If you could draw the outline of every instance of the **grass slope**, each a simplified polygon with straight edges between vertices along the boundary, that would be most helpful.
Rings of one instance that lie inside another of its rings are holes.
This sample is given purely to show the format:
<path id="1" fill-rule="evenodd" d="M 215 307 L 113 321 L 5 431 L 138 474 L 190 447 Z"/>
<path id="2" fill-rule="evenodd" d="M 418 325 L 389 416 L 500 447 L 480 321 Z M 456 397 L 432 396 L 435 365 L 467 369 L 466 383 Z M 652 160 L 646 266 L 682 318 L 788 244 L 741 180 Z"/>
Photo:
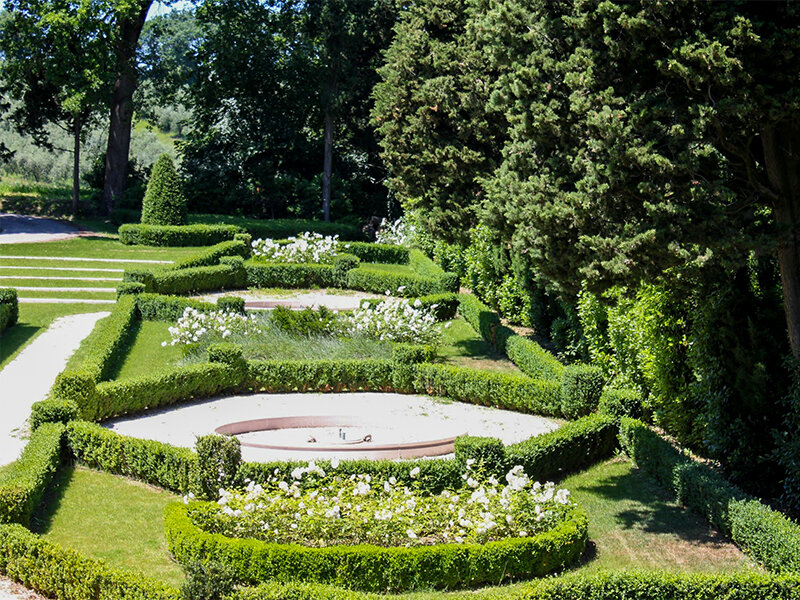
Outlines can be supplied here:
<path id="1" fill-rule="evenodd" d="M 32 522 L 32 529 L 54 542 L 94 557 L 106 560 L 112 566 L 136 571 L 177 586 L 183 579 L 182 569 L 171 560 L 167 552 L 163 520 L 164 506 L 178 498 L 172 494 L 132 480 L 80 467 L 67 467 L 60 471 Z"/>

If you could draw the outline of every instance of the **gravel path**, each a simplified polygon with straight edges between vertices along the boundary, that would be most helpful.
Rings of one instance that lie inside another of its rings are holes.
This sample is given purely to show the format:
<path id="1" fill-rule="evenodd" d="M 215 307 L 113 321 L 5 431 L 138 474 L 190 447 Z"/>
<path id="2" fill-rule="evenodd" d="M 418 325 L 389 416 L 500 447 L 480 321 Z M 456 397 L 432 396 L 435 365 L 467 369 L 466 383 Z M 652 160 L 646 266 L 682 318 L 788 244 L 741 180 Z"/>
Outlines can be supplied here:
<path id="1" fill-rule="evenodd" d="M 44 597 L 4 577 L 0 576 L 0 600 L 45 600 Z"/>
<path id="2" fill-rule="evenodd" d="M 26 444 L 27 422 L 33 403 L 45 399 L 56 377 L 64 368 L 68 360 L 80 343 L 91 331 L 99 319 L 110 314 L 106 312 L 100 312 L 61 317 L 52 323 L 49 329 L 41 334 L 10 363 L 0 371 L 0 389 L 2 393 L 0 400 L 0 466 L 15 461 Z"/>
<path id="3" fill-rule="evenodd" d="M 295 393 L 291 394 L 261 394 L 214 399 L 149 412 L 145 415 L 107 421 L 105 426 L 121 434 L 191 448 L 197 435 L 212 433 L 220 425 L 245 420 L 292 416 L 333 415 L 354 416 L 374 423 L 375 434 L 374 441 L 379 444 L 378 434 L 384 435 L 389 428 L 389 442 L 396 443 L 437 439 L 465 434 L 500 437 L 507 445 L 556 429 L 559 424 L 542 417 L 427 397 L 389 393 Z M 312 458 L 357 458 L 350 453 L 293 452 L 242 447 L 243 458 L 254 461 L 287 460 L 308 460 Z M 296 445 L 304 445 L 307 441 L 307 435 L 296 429 Z"/>
<path id="4" fill-rule="evenodd" d="M 74 225 L 58 220 L 40 217 L 20 215 L 5 213 L 0 213 L 0 244 L 53 241 L 67 239 L 80 235 L 83 232 Z"/>
<path id="5" fill-rule="evenodd" d="M 359 307 L 362 300 L 384 298 L 384 296 L 374 294 L 362 293 L 342 294 L 330 293 L 326 290 L 321 290 L 310 292 L 302 292 L 286 295 L 277 296 L 255 291 L 239 291 L 205 294 L 197 298 L 214 303 L 218 297 L 233 295 L 244 298 L 247 309 L 269 309 L 279 306 L 283 306 L 294 309 L 313 308 L 324 306 L 333 310 L 353 310 Z"/>

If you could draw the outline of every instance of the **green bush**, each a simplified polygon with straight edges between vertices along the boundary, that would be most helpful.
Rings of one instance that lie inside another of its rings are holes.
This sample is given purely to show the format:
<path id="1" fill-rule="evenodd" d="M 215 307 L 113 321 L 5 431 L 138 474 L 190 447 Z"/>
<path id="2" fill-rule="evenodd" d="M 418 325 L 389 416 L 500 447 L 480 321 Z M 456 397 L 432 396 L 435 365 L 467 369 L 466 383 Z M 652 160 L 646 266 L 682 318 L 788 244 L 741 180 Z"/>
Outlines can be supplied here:
<path id="1" fill-rule="evenodd" d="M 213 434 L 197 437 L 195 448 L 197 457 L 192 474 L 192 490 L 197 497 L 209 500 L 217 500 L 219 488 L 228 488 L 235 484 L 241 460 L 241 450 L 239 441 L 236 437 Z"/>
<path id="2" fill-rule="evenodd" d="M 336 313 L 324 306 L 317 308 L 307 308 L 300 310 L 294 310 L 284 306 L 276 306 L 271 313 L 271 322 L 282 331 L 303 336 L 323 335 L 329 332 L 338 319 Z"/>
<path id="3" fill-rule="evenodd" d="M 195 470 L 197 455 L 189 449 L 176 447 L 155 441 L 123 436 L 94 423 L 82 421 L 72 421 L 66 427 L 66 444 L 69 451 L 74 458 L 87 466 L 114 474 L 126 476 L 179 493 L 187 493 L 191 486 L 191 475 Z"/>
<path id="4" fill-rule="evenodd" d="M 183 600 L 219 600 L 233 592 L 235 588 L 235 574 L 230 567 L 212 561 L 204 563 L 190 563 L 186 565 L 186 578 L 181 588 Z"/>
<path id="5" fill-rule="evenodd" d="M 162 154 L 153 165 L 142 205 L 141 223 L 149 225 L 164 225 L 181 226 L 187 224 L 187 200 L 183 192 L 181 183 L 170 156 L 166 154 Z"/>
<path id="6" fill-rule="evenodd" d="M 393 295 L 408 297 L 416 297 L 458 291 L 458 286 L 456 275 L 446 273 L 433 277 L 411 274 L 396 273 L 387 271 L 377 271 L 361 266 L 349 271 L 347 275 L 346 288 L 382 294 L 389 290 Z"/>
<path id="7" fill-rule="evenodd" d="M 27 526 L 34 511 L 38 505 L 45 490 L 51 481 L 62 460 L 62 442 L 64 431 L 64 425 L 60 423 L 48 423 L 40 426 L 31 436 L 19 459 L 0 470 L 0 523 L 19 523 Z"/>
<path id="8" fill-rule="evenodd" d="M 218 308 L 215 304 L 190 299 L 182 297 L 146 293 L 139 295 L 136 300 L 136 305 L 142 320 L 175 322 L 182 316 L 186 308 L 190 307 L 202 312 L 210 312 Z"/>
<path id="9" fill-rule="evenodd" d="M 393 391 L 393 363 L 387 360 L 367 359 L 368 360 L 274 361 L 249 361 L 248 365 L 249 369 L 248 376 L 244 386 L 254 391 L 271 392 L 315 391 L 326 392 L 355 391 Z"/>
<path id="10" fill-rule="evenodd" d="M 206 533 L 193 523 L 184 504 L 177 503 L 166 506 L 165 514 L 167 544 L 174 557 L 182 563 L 215 561 L 233 567 L 238 581 L 252 584 L 269 580 L 325 582 L 368 591 L 396 591 L 425 588 L 454 589 L 544 575 L 572 563 L 580 557 L 586 545 L 588 520 L 584 512 L 576 507 L 568 512 L 567 519 L 549 531 L 530 538 L 516 538 L 482 544 L 444 544 L 412 547 L 342 546 L 315 548 L 292 544 L 276 544 L 249 539 L 228 538 L 222 535 Z"/>
<path id="11" fill-rule="evenodd" d="M 19 524 L 0 526 L 0 573 L 49 598 L 64 600 L 181 600 L 178 590 L 134 572 L 114 570 L 101 561 L 84 557 L 70 549 L 63 549 L 49 541 L 34 534 Z"/>
<path id="12" fill-rule="evenodd" d="M 467 461 L 475 461 L 475 468 L 492 473 L 501 473 L 507 468 L 505 447 L 501 439 L 490 437 L 482 437 L 465 435 L 457 438 L 455 442 L 455 459 L 462 469 L 466 468 Z"/>
<path id="13" fill-rule="evenodd" d="M 217 310 L 241 314 L 245 314 L 246 311 L 245 306 L 246 303 L 244 298 L 235 296 L 223 296 L 218 298 L 216 304 Z"/>
<path id="14" fill-rule="evenodd" d="M 238 374 L 228 366 L 216 363 L 200 363 L 177 368 L 170 368 L 147 376 L 117 381 L 100 383 L 93 394 L 89 394 L 88 403 L 82 407 L 78 401 L 81 416 L 88 420 L 97 420 L 139 412 L 146 409 L 164 406 L 197 398 L 207 398 L 223 392 L 236 389 L 239 383 Z"/>
<path id="15" fill-rule="evenodd" d="M 522 465 L 532 478 L 541 481 L 558 479 L 568 473 L 579 471 L 611 456 L 618 446 L 616 420 L 609 415 L 594 414 L 566 424 L 555 430 L 506 447 L 506 459 L 508 465 Z"/>
<path id="16" fill-rule="evenodd" d="M 201 251 L 193 255 L 180 260 L 169 267 L 169 270 L 176 270 L 195 267 L 208 266 L 214 266 L 219 264 L 221 257 L 238 256 L 246 259 L 249 255 L 249 247 L 244 241 L 238 240 L 221 242 Z"/>
<path id="17" fill-rule="evenodd" d="M 134 270 L 126 271 L 124 277 L 126 281 L 138 281 L 144 284 L 147 292 L 163 294 L 183 294 L 230 289 L 240 289 L 246 286 L 245 273 L 240 257 L 223 257 L 220 265 L 187 268 L 178 270 L 164 270 L 146 271 Z"/>
<path id="18" fill-rule="evenodd" d="M 416 368 L 418 364 L 432 361 L 435 355 L 433 347 L 408 344 L 395 344 L 392 349 L 392 386 L 396 391 L 407 392 L 411 392 L 415 391 Z"/>
<path id="19" fill-rule="evenodd" d="M 587 415 L 597 409 L 604 385 L 605 379 L 601 369 L 595 366 L 574 364 L 565 368 L 561 380 L 561 404 L 562 414 L 567 418 L 572 419 Z"/>
<path id="20" fill-rule="evenodd" d="M 120 242 L 127 245 L 136 245 L 170 247 L 209 246 L 232 240 L 241 230 L 234 226 L 220 225 L 216 226 L 204 225 L 185 225 L 181 226 L 165 225 L 126 224 L 119 227 L 118 231 Z"/>
<path id="21" fill-rule="evenodd" d="M 147 292 L 146 291 L 146 287 L 144 283 L 131 281 L 132 282 L 124 282 L 117 287 L 116 292 L 117 300 L 125 296 L 133 296 Z"/>
<path id="22" fill-rule="evenodd" d="M 351 270 L 358 267 L 360 263 L 359 258 L 351 254 L 340 254 L 334 258 L 333 264 L 334 272 L 338 285 L 345 285 L 347 280 L 347 273 Z"/>
<path id="23" fill-rule="evenodd" d="M 247 275 L 247 286 L 255 288 L 269 288 L 273 287 L 288 288 L 308 288 L 333 287 L 340 284 L 335 267 L 331 265 L 313 264 L 267 263 L 252 260 L 245 261 L 244 267 Z"/>
<path id="24" fill-rule="evenodd" d="M 715 470 L 706 464 L 695 461 L 641 422 L 626 417 L 621 419 L 619 439 L 622 448 L 638 466 L 676 496 L 678 501 L 703 516 L 748 554 L 771 571 L 800 573 L 800 527 L 787 517 L 754 499 L 726 480 Z"/>
<path id="25" fill-rule="evenodd" d="M 302 219 L 255 219 L 225 215 L 205 214 L 189 214 L 189 222 L 195 224 L 218 225 L 225 224 L 232 225 L 246 231 L 255 239 L 260 238 L 283 239 L 308 231 L 332 236 L 338 234 L 341 240 L 351 241 L 364 239 L 364 235 L 359 228 L 351 224 Z"/>
<path id="26" fill-rule="evenodd" d="M 110 315 L 100 320 L 95 326 L 90 334 L 84 339 L 78 352 L 82 353 L 80 362 L 76 369 L 86 372 L 97 382 L 107 379 L 122 358 L 138 317 L 135 297 L 126 296 L 119 299 L 114 306 Z"/>
<path id="27" fill-rule="evenodd" d="M 8 288 L 0 288 L 0 332 L 14 325 L 18 322 L 18 316 L 19 312 L 18 305 L 18 297 L 16 289 Z"/>
<path id="28" fill-rule="evenodd" d="M 501 324 L 499 316 L 475 296 L 471 294 L 459 294 L 459 312 L 461 315 L 483 339 L 495 346 L 498 350 L 505 351 L 505 348 L 498 345 L 495 335 L 495 331 Z"/>
<path id="29" fill-rule="evenodd" d="M 46 423 L 61 423 L 65 424 L 74 419 L 78 419 L 78 406 L 72 401 L 53 398 L 43 400 L 33 404 L 29 422 L 31 430 L 35 431 L 42 425 Z"/>
<path id="30" fill-rule="evenodd" d="M 364 262 L 372 263 L 405 264 L 409 264 L 409 249 L 402 246 L 384 244 L 361 242 L 352 242 L 347 245 L 346 252 L 350 254 L 354 255 Z"/>
<path id="31" fill-rule="evenodd" d="M 464 367 L 435 364 L 422 364 L 418 366 L 415 384 L 416 389 L 435 396 L 444 396 L 460 401 L 547 416 L 562 416 L 559 384 L 553 381 L 532 379 L 526 376 L 490 371 L 480 371 Z"/>
<path id="32" fill-rule="evenodd" d="M 573 573 L 529 582 L 522 585 L 500 589 L 492 588 L 470 592 L 468 597 L 474 600 L 742 600 L 786 600 L 800 598 L 800 577 L 779 577 L 756 573 L 717 574 L 699 573 L 633 572 L 602 572 L 594 574 Z M 272 581 L 255 587 L 244 587 L 227 596 L 225 600 L 386 600 L 386 595 L 355 591 L 339 587 L 306 583 L 292 583 Z M 414 594 L 414 600 L 454 600 L 465 597 L 465 594 L 445 594 L 438 591 Z"/>
<path id="33" fill-rule="evenodd" d="M 561 380 L 564 374 L 564 367 L 555 356 L 543 348 L 536 341 L 517 335 L 513 335 L 507 339 L 505 347 L 508 358 L 530 377 Z"/>
<path id="34" fill-rule="evenodd" d="M 434 306 L 433 313 L 437 321 L 442 321 L 451 320 L 456 317 L 459 306 L 459 295 L 451 292 L 446 293 L 435 294 L 409 299 L 415 304 L 418 299 L 420 303 L 419 308 L 422 310 L 429 310 Z M 372 305 L 376 305 L 385 300 L 381 299 L 370 299 L 362 301 L 362 306 L 365 302 Z"/>
<path id="35" fill-rule="evenodd" d="M 642 398 L 640 393 L 635 390 L 620 388 L 604 389 L 598 407 L 598 411 L 620 418 L 627 416 L 636 419 L 642 417 Z"/>
<path id="36" fill-rule="evenodd" d="M 81 418 L 94 419 L 94 407 L 97 401 L 97 381 L 89 372 L 74 370 L 62 371 L 57 377 L 51 390 L 51 399 L 77 406 L 78 414 Z"/>

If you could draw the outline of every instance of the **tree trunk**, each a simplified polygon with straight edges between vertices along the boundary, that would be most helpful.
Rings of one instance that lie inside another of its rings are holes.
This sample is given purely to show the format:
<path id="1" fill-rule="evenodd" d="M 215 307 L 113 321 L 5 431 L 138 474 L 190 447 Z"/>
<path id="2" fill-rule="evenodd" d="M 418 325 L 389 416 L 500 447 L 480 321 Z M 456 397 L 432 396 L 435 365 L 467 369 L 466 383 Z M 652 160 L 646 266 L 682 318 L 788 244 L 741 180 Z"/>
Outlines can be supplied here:
<path id="1" fill-rule="evenodd" d="M 790 123 L 779 123 L 761 131 L 761 135 L 764 152 L 764 162 L 768 179 L 778 197 L 773 206 L 777 226 L 785 233 L 778 246 L 778 261 L 781 275 L 784 305 L 792 354 L 796 358 L 800 358 L 800 235 L 798 217 L 800 217 L 800 128 Z"/>
<path id="2" fill-rule="evenodd" d="M 105 176 L 102 198 L 109 215 L 114 206 L 115 202 L 123 193 L 127 172 L 133 111 L 133 95 L 138 83 L 135 60 L 137 44 L 148 12 L 153 0 L 140 0 L 138 13 L 134 14 L 127 18 L 121 18 L 118 24 L 118 39 L 115 47 L 117 66 L 117 74 L 111 97 L 110 123 L 105 164 Z"/>
<path id="3" fill-rule="evenodd" d="M 80 190 L 80 153 L 82 122 L 82 116 L 75 116 L 73 127 L 74 142 L 73 155 L 73 176 L 72 199 L 72 213 L 75 218 L 78 214 Z"/>
<path id="4" fill-rule="evenodd" d="M 332 113 L 330 109 L 325 111 L 324 136 L 324 160 L 322 182 L 322 192 L 324 221 L 330 221 L 331 183 L 332 169 L 333 139 L 333 131 L 334 121 Z"/>

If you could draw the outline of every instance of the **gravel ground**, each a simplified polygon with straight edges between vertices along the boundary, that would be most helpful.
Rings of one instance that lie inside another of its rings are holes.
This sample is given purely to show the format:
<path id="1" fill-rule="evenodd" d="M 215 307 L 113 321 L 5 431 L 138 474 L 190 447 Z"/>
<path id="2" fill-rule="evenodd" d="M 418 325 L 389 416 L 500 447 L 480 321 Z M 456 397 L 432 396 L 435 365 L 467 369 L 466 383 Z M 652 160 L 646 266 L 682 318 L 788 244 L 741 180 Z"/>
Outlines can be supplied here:
<path id="1" fill-rule="evenodd" d="M 45 399 L 56 377 L 64 368 L 68 360 L 80 343 L 91 331 L 99 319 L 110 313 L 100 312 L 62 317 L 54 321 L 48 330 L 40 335 L 0 372 L 0 415 L 0 465 L 8 464 L 17 458 L 27 442 L 27 421 L 33 403 Z"/>
<path id="2" fill-rule="evenodd" d="M 0 244 L 53 241 L 71 238 L 81 234 L 81 230 L 69 223 L 53 219 L 5 213 L 0 213 Z"/>
<path id="3" fill-rule="evenodd" d="M 327 415 L 355 416 L 374 422 L 376 431 L 383 433 L 388 423 L 393 430 L 390 441 L 396 443 L 438 439 L 465 434 L 498 437 L 506 443 L 514 443 L 556 429 L 559 424 L 543 417 L 420 396 L 385 393 L 294 394 L 261 394 L 214 399 L 149 412 L 145 415 L 107 421 L 105 426 L 121 434 L 191 448 L 197 436 L 212 433 L 218 426 L 232 422 L 273 417 Z M 358 458 L 352 453 L 327 453 L 308 451 L 281 451 L 242 447 L 244 460 L 258 461 L 323 458 Z M 304 446 L 307 436 L 298 432 L 297 443 Z"/>
<path id="4" fill-rule="evenodd" d="M 44 597 L 4 577 L 0 576 L 0 600 L 46 600 Z"/>
<path id="5" fill-rule="evenodd" d="M 256 290 L 240 291 L 213 293 L 195 297 L 208 302 L 216 302 L 218 297 L 232 295 L 244 298 L 247 308 L 262 309 L 274 308 L 276 306 L 284 306 L 295 309 L 325 307 L 335 310 L 352 310 L 358 308 L 362 300 L 382 298 L 383 296 L 359 292 L 345 295 L 344 294 L 330 293 L 326 290 L 290 294 L 278 296 L 265 293 L 261 293 Z"/>

